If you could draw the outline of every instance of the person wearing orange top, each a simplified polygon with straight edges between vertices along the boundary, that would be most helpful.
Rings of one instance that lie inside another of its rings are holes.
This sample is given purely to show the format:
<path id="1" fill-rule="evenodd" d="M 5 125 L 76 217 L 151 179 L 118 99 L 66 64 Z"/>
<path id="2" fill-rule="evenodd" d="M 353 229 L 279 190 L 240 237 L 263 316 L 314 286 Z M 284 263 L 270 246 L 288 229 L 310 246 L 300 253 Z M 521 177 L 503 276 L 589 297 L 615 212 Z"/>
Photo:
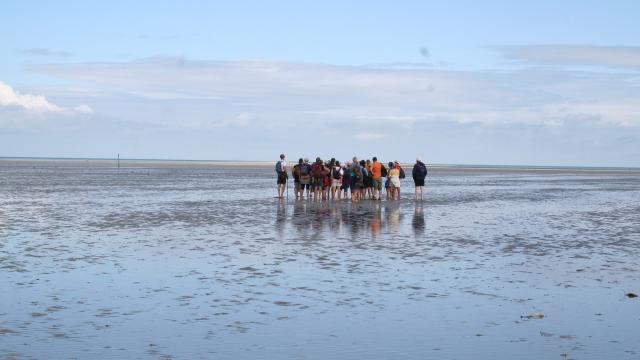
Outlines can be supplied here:
<path id="1" fill-rule="evenodd" d="M 380 194 L 382 186 L 382 164 L 378 160 L 376 156 L 372 158 L 373 161 L 371 167 L 372 176 L 373 194 L 373 200 L 381 200 Z"/>

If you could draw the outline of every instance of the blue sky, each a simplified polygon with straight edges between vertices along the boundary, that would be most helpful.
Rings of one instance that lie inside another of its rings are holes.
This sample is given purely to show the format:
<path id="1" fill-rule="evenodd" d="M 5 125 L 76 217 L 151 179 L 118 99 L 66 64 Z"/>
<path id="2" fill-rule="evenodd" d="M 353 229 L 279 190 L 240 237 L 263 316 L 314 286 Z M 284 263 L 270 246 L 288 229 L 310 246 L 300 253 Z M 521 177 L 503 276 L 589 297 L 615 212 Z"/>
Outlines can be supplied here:
<path id="1" fill-rule="evenodd" d="M 128 157 L 268 160 L 283 151 L 295 156 L 375 156 L 410 160 L 418 154 L 433 163 L 640 166 L 640 49 L 639 2 L 630 1 L 484 1 L 430 2 L 426 1 L 366 2 L 243 1 L 231 2 L 175 1 L 102 2 L 66 1 L 7 1 L 0 16 L 0 156 L 40 156 L 107 157 L 119 152 Z"/>

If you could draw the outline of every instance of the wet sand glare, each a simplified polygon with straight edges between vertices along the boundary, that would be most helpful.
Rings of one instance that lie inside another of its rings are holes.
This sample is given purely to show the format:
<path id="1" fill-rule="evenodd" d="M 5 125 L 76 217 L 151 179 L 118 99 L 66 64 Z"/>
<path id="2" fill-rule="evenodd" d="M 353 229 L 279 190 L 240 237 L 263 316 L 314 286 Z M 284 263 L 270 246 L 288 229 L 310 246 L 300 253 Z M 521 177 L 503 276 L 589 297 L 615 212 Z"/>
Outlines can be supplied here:
<path id="1" fill-rule="evenodd" d="M 640 172 L 551 172 L 453 169 L 429 172 L 424 203 L 413 202 L 411 182 L 404 182 L 402 198 L 399 202 L 295 202 L 290 188 L 288 203 L 275 200 L 275 179 L 272 168 L 130 168 L 27 166 L 0 166 L 0 304 L 0 358 L 70 358 L 363 359 L 482 359 L 603 358 L 630 359 L 640 358 L 640 301 L 624 294 L 640 292 Z"/>

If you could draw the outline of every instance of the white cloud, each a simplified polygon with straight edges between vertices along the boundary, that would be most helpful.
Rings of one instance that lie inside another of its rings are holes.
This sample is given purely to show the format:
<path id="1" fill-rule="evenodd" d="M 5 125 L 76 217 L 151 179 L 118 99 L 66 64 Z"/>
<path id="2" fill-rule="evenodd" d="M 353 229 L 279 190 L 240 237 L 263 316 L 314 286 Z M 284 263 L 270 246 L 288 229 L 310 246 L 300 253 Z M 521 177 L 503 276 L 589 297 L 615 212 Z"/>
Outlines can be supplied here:
<path id="1" fill-rule="evenodd" d="M 83 114 L 91 114 L 93 111 L 89 105 L 83 104 L 77 106 L 71 109 L 55 104 L 48 100 L 45 96 L 41 95 L 23 94 L 16 90 L 7 83 L 0 81 L 0 125 L 13 127 L 22 123 L 27 119 L 40 118 L 45 118 L 51 116 L 78 115 Z"/>
<path id="2" fill-rule="evenodd" d="M 516 60 L 534 63 L 561 64 L 578 65 L 588 65 L 640 69 L 640 47 L 628 46 L 602 46 L 580 45 L 537 45 L 533 46 L 510 46 L 497 48 L 507 57 Z"/>
<path id="3" fill-rule="evenodd" d="M 23 109 L 27 111 L 40 113 L 55 112 L 62 112 L 63 108 L 51 103 L 43 96 L 39 95 L 21 94 L 6 83 L 0 81 L 0 107 L 15 107 Z"/>
<path id="4" fill-rule="evenodd" d="M 89 114 L 93 112 L 93 110 L 88 105 L 84 104 L 77 106 L 72 109 L 76 112 L 85 114 Z"/>

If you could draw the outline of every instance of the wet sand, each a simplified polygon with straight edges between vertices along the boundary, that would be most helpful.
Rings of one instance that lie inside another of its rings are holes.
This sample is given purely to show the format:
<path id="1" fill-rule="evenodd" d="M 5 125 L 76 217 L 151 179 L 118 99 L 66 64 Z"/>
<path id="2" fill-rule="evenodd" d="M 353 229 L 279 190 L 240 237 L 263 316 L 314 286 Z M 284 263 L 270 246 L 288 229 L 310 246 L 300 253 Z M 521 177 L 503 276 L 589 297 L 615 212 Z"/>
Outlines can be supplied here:
<path id="1" fill-rule="evenodd" d="M 420 359 L 549 359 L 637 359 L 640 355 L 637 328 L 640 323 L 640 301 L 625 294 L 640 293 L 640 172 L 617 169 L 597 171 L 434 168 L 427 181 L 427 201 L 414 203 L 410 183 L 404 181 L 402 199 L 397 202 L 301 202 L 276 200 L 272 167 L 236 166 L 143 166 L 120 168 L 67 163 L 63 166 L 24 161 L 16 164 L 0 163 L 0 304 L 0 358 L 191 358 Z"/>

